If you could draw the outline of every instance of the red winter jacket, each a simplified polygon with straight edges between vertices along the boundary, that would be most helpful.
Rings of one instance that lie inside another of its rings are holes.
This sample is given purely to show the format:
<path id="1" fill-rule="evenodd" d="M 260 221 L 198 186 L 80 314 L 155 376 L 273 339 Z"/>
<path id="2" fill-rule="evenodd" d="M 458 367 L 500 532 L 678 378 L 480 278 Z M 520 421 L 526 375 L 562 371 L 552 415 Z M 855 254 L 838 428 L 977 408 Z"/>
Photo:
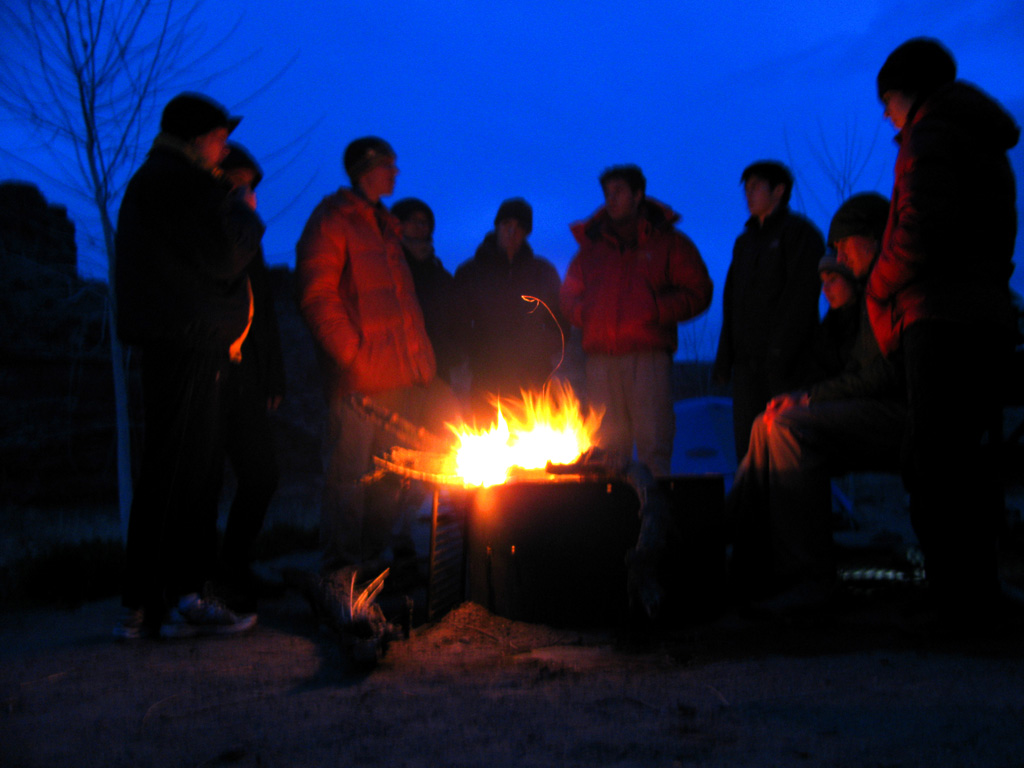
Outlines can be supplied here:
<path id="1" fill-rule="evenodd" d="M 583 351 L 600 354 L 624 354 L 655 349 L 674 352 L 678 344 L 677 324 L 703 312 L 710 305 L 713 286 L 704 262 L 692 241 L 673 226 L 680 217 L 665 205 L 647 197 L 641 207 L 636 236 L 632 243 L 622 244 L 613 234 L 603 205 L 590 219 L 570 225 L 580 248 L 570 265 L 560 293 L 562 310 L 572 324 L 583 329 Z"/>
<path id="2" fill-rule="evenodd" d="M 898 349 L 901 331 L 920 320 L 942 320 L 1012 326 L 1009 284 L 1016 233 L 1015 182 L 1006 152 L 1018 142 L 1019 128 L 998 103 L 971 85 L 957 81 L 938 89 L 923 102 L 897 137 L 900 147 L 896 161 L 894 187 L 881 252 L 867 283 L 867 302 L 871 325 L 881 350 L 887 355 Z"/>
<path id="3" fill-rule="evenodd" d="M 300 309 L 327 362 L 331 396 L 355 391 L 368 394 L 429 382 L 435 374 L 435 360 L 400 239 L 397 220 L 381 206 L 375 206 L 347 188 L 323 199 L 311 215 L 297 244 L 297 272 Z"/>

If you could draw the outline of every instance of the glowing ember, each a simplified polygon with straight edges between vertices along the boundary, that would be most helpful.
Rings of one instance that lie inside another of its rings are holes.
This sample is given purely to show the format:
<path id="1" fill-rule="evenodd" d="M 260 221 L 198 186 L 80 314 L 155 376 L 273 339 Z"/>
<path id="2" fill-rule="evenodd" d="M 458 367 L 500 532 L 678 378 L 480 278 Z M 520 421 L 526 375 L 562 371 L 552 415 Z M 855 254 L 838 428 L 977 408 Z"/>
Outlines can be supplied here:
<path id="1" fill-rule="evenodd" d="M 580 403 L 568 385 L 552 382 L 540 394 L 523 392 L 521 403 L 495 402 L 497 420 L 495 425 L 487 429 L 475 429 L 464 426 L 451 428 L 458 440 L 455 450 L 455 473 L 468 485 L 486 486 L 503 483 L 515 469 L 530 470 L 543 469 L 547 463 L 568 464 L 577 460 L 582 453 L 594 445 L 593 441 L 603 412 L 581 414 Z"/>

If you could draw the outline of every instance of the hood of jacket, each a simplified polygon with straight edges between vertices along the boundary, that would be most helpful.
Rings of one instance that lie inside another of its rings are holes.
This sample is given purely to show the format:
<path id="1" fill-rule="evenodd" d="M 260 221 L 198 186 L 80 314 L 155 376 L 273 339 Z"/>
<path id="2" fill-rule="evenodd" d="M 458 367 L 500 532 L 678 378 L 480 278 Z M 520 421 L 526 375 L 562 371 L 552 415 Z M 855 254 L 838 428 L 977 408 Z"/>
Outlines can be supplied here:
<path id="1" fill-rule="evenodd" d="M 923 121 L 934 121 L 953 126 L 966 138 L 998 152 L 1005 152 L 1017 145 L 1020 137 L 1020 129 L 1013 117 L 995 100 L 976 86 L 962 81 L 955 81 L 938 89 L 922 102 L 910 119 L 910 124 L 915 126 Z M 905 131 L 901 131 L 896 138 L 898 143 L 902 142 Z"/>
<path id="2" fill-rule="evenodd" d="M 638 239 L 642 242 L 653 230 L 670 228 L 682 220 L 682 216 L 666 204 L 650 197 L 645 197 L 640 206 L 638 213 Z M 605 205 L 602 204 L 589 218 L 572 223 L 570 228 L 578 244 L 582 245 L 588 240 L 597 240 L 606 233 L 610 232 L 611 224 Z"/>

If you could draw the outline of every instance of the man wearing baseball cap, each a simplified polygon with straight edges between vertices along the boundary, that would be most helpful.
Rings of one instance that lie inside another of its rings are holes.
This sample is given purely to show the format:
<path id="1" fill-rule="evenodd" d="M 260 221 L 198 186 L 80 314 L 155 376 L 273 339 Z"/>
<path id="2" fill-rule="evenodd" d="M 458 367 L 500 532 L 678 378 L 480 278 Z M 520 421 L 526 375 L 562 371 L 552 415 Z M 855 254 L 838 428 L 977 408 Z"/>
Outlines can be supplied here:
<path id="1" fill-rule="evenodd" d="M 259 249 L 264 227 L 257 213 L 221 176 L 217 166 L 225 156 L 227 139 L 240 120 L 206 95 L 184 92 L 165 105 L 158 134 L 146 159 L 129 182 L 120 207 L 116 237 L 115 289 L 117 330 L 122 340 L 141 351 L 145 434 L 141 470 L 137 479 L 128 528 L 122 614 L 113 633 L 126 640 L 158 634 L 165 637 L 237 633 L 254 625 L 256 616 L 238 616 L 215 600 L 200 596 L 209 574 L 210 553 L 216 545 L 216 495 L 220 466 L 221 390 L 228 366 L 238 358 L 252 318 L 252 294 L 245 270 Z"/>

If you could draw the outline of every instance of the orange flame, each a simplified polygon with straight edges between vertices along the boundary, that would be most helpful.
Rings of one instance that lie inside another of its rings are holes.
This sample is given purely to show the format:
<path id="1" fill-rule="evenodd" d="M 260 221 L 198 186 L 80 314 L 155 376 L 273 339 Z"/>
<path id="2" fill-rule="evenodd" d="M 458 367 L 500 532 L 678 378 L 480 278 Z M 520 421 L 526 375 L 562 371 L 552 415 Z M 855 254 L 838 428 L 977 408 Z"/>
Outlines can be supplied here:
<path id="1" fill-rule="evenodd" d="M 592 446 L 604 411 L 582 413 L 579 401 L 568 384 L 552 381 L 540 393 L 522 392 L 522 401 L 494 401 L 497 417 L 496 425 L 486 429 L 449 426 L 457 438 L 455 450 L 455 473 L 467 485 L 486 486 L 504 483 L 517 469 L 528 470 L 542 470 L 548 463 L 567 464 L 574 462 Z"/>

